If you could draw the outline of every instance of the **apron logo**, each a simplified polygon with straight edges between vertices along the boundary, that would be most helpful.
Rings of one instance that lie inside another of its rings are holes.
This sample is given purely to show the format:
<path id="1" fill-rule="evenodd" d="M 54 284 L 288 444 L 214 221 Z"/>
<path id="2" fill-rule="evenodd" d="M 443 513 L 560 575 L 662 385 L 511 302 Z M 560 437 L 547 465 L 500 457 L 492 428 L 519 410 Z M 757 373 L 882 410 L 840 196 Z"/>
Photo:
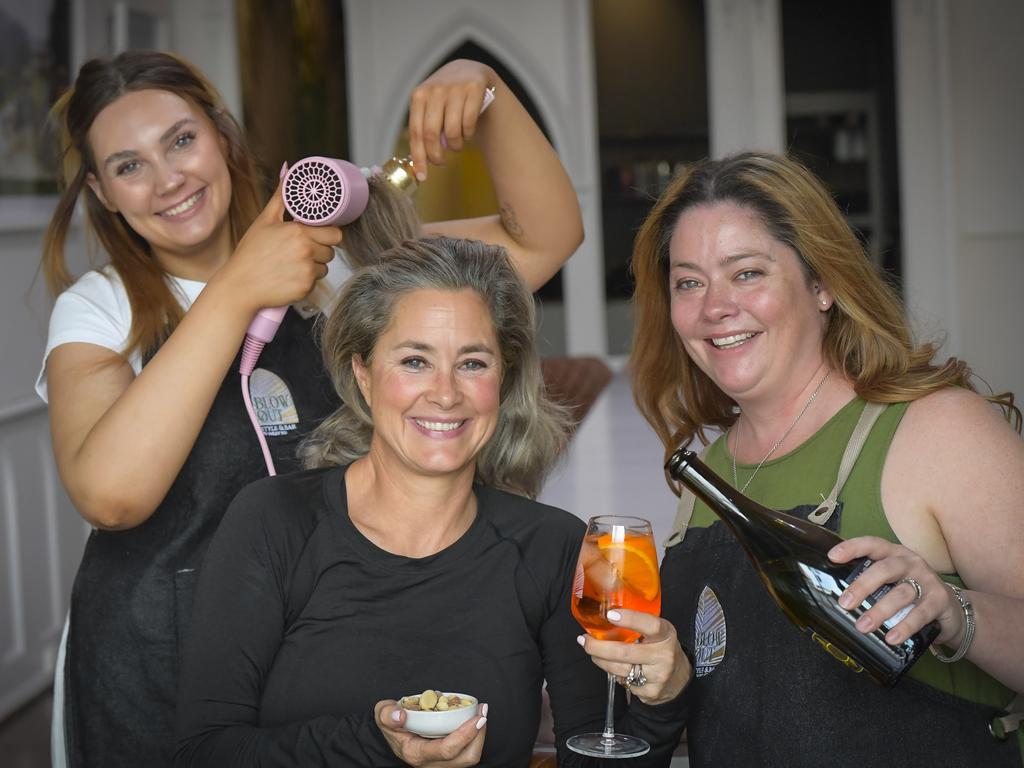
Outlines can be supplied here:
<path id="1" fill-rule="evenodd" d="M 267 437 L 284 435 L 296 429 L 299 422 L 297 410 L 291 393 L 284 381 L 274 373 L 258 367 L 251 375 L 249 385 L 250 395 L 255 412 L 263 432 Z"/>
<path id="2" fill-rule="evenodd" d="M 713 590 L 706 585 L 700 594 L 694 624 L 694 664 L 696 677 L 702 677 L 711 673 L 724 658 L 726 650 L 727 629 L 723 608 Z"/>

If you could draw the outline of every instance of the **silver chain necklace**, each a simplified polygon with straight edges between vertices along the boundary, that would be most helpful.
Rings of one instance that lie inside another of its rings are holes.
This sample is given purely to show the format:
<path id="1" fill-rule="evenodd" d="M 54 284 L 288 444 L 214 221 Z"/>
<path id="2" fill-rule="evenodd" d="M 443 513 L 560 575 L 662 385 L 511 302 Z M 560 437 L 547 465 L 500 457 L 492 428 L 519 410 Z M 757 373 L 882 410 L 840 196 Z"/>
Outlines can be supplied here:
<path id="1" fill-rule="evenodd" d="M 814 401 L 831 373 L 831 369 L 825 375 L 811 394 L 796 418 L 783 434 L 771 447 L 758 464 L 743 486 L 739 488 L 740 493 L 744 492 L 762 467 L 781 445 L 792 431 Z M 738 432 L 733 444 L 732 457 L 732 473 L 735 487 L 739 487 L 736 456 L 738 445 L 739 435 Z"/>

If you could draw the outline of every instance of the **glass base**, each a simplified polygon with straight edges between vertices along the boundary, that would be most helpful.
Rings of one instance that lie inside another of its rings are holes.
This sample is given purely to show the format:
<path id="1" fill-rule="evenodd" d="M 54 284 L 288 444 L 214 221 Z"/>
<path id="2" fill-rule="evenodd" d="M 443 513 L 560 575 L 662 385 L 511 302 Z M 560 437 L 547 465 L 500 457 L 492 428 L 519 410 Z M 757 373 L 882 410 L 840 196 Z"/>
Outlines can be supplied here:
<path id="1" fill-rule="evenodd" d="M 650 749 L 650 745 L 642 739 L 632 736 L 620 734 L 589 733 L 573 736 L 567 740 L 566 745 L 574 752 L 588 756 L 612 759 L 619 759 L 636 757 L 646 754 Z"/>

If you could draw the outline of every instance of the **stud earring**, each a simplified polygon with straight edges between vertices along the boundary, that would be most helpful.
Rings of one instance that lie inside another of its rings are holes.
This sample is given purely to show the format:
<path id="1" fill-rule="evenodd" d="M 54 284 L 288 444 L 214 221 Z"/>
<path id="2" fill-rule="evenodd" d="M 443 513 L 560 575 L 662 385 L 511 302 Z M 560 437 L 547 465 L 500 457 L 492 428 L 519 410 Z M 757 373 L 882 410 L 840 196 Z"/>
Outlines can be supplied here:
<path id="1" fill-rule="evenodd" d="M 821 302 L 822 306 L 827 306 L 827 300 L 824 300 L 824 298 Z"/>

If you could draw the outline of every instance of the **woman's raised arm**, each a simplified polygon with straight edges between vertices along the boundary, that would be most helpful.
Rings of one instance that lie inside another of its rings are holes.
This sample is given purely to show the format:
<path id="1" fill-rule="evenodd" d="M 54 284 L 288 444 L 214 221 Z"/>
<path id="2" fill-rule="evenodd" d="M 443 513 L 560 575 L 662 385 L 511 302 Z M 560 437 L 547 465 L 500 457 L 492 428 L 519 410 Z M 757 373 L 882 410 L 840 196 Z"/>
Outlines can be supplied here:
<path id="1" fill-rule="evenodd" d="M 446 151 L 440 140 L 443 134 L 449 150 L 459 151 L 468 138 L 475 138 L 485 158 L 499 204 L 499 215 L 425 224 L 426 233 L 476 239 L 504 246 L 521 276 L 534 291 L 554 275 L 582 242 L 584 234 L 579 204 L 574 187 L 553 147 L 509 88 L 490 67 L 474 61 L 457 60 L 444 65 L 414 90 L 410 102 L 409 129 L 412 159 L 422 182 L 428 172 L 428 162 L 442 164 Z M 495 102 L 481 115 L 485 88 L 494 88 Z"/>

